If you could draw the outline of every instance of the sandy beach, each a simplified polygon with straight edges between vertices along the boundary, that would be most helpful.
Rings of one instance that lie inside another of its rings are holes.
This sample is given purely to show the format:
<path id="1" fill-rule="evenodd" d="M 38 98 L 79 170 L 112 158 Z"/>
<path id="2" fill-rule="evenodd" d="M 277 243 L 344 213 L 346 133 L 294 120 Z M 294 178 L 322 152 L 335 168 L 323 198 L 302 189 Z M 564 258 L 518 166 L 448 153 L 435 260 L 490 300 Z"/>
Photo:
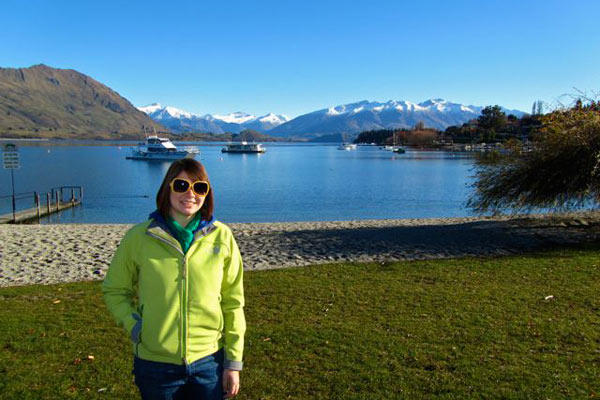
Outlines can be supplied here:
<path id="1" fill-rule="evenodd" d="M 561 244 L 600 241 L 600 212 L 587 212 L 552 215 L 418 219 L 341 221 L 337 222 L 305 222 L 230 224 L 237 240 L 244 259 L 245 271 L 304 266 L 302 265 L 337 262 L 389 261 L 444 258 L 470 256 L 496 256 L 521 253 L 554 247 Z M 133 225 L 119 224 L 62 224 L 58 225 L 0 225 L 0 286 L 55 283 L 103 279 L 113 254 L 123 235 Z"/>

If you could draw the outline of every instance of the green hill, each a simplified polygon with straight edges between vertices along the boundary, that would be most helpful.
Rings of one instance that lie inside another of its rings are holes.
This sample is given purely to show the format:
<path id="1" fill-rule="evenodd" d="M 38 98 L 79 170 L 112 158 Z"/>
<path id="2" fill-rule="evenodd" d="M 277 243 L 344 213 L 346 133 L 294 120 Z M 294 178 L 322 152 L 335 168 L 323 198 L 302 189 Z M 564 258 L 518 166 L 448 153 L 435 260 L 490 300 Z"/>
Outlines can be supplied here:
<path id="1" fill-rule="evenodd" d="M 29 68 L 0 68 L 0 137 L 36 137 L 72 139 L 91 138 L 117 139 L 124 138 L 140 138 L 145 125 L 150 131 L 165 132 L 166 128 L 153 121 L 144 113 L 136 109 L 130 102 L 108 87 L 85 75 L 74 70 L 53 68 L 43 65 L 36 65 Z"/>

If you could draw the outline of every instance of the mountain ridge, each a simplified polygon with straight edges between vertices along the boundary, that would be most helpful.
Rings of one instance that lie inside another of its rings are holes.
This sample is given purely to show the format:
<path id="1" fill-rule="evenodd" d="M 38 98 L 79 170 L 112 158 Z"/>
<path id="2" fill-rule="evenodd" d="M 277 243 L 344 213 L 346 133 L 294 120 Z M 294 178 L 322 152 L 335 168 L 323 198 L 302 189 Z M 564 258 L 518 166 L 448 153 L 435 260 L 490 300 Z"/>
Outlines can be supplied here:
<path id="1" fill-rule="evenodd" d="M 421 121 L 427 127 L 442 130 L 451 125 L 460 125 L 479 116 L 483 107 L 456 103 L 436 98 L 417 103 L 404 100 L 391 100 L 384 102 L 366 100 L 324 108 L 291 119 L 286 116 L 273 113 L 257 116 L 240 111 L 223 115 L 213 114 L 198 115 L 169 106 L 163 106 L 157 103 L 137 108 L 115 91 L 90 77 L 72 69 L 59 69 L 40 64 L 27 68 L 0 68 L 0 135 L 11 137 L 103 138 L 107 139 L 138 138 L 145 129 L 165 133 L 170 129 L 177 133 L 238 133 L 247 129 L 282 138 L 309 140 L 333 135 L 352 136 L 366 130 L 411 128 Z M 525 114 L 521 111 L 502 108 L 505 112 L 519 117 Z"/>
<path id="2" fill-rule="evenodd" d="M 380 102 L 364 100 L 317 110 L 297 117 L 268 131 L 268 135 L 301 138 L 316 138 L 323 135 L 342 134 L 354 134 L 370 130 L 411 128 L 421 121 L 426 127 L 441 130 L 453 125 L 460 125 L 479 116 L 484 106 L 465 105 L 436 98 L 417 103 L 403 100 L 390 100 L 386 102 Z M 521 111 L 502 108 L 505 113 L 515 115 L 519 117 L 525 114 Z"/>
<path id="3" fill-rule="evenodd" d="M 143 131 L 144 127 L 164 132 L 165 128 L 134 107 L 129 101 L 107 86 L 84 74 L 72 69 L 59 69 L 40 64 L 25 68 L 0 68 L 0 131 L 5 136 L 36 136 L 70 138 L 88 137 L 109 138 L 134 137 Z"/>
<path id="4" fill-rule="evenodd" d="M 256 130 L 263 133 L 289 120 L 288 116 L 271 113 L 260 116 L 256 116 L 239 111 L 223 115 L 215 114 L 209 114 L 199 115 L 170 106 L 163 106 L 159 103 L 153 103 L 147 106 L 138 107 L 138 109 L 148 114 L 151 118 L 178 133 L 197 132 L 209 132 L 217 134 L 229 132 L 230 133 L 239 133 L 244 130 L 249 129 Z"/>
<path id="5" fill-rule="evenodd" d="M 466 105 L 451 102 L 440 98 L 432 98 L 419 103 L 403 100 L 392 100 L 381 102 L 365 100 L 321 109 L 284 121 L 276 114 L 270 113 L 262 117 L 256 117 L 243 112 L 236 112 L 222 116 L 207 114 L 201 117 L 172 107 L 153 104 L 139 109 L 152 111 L 148 115 L 176 131 L 190 130 L 194 127 L 213 133 L 232 132 L 236 133 L 246 129 L 252 129 L 274 136 L 298 139 L 312 139 L 334 135 L 354 135 L 366 130 L 411 128 L 421 121 L 426 127 L 442 130 L 453 125 L 460 125 L 479 116 L 484 106 Z M 279 119 L 272 124 L 260 124 L 256 122 L 268 116 L 274 116 Z M 502 108 L 505 113 L 519 117 L 526 114 L 522 111 Z M 166 121 L 162 116 L 167 113 L 170 120 Z M 177 114 L 187 116 L 184 118 L 176 118 Z"/>

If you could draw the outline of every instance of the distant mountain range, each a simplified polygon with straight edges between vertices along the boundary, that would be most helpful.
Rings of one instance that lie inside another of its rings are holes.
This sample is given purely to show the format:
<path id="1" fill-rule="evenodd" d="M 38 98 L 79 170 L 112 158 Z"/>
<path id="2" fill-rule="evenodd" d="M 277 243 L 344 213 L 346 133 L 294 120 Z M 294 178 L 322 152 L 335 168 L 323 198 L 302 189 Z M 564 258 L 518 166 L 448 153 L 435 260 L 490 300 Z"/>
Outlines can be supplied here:
<path id="1" fill-rule="evenodd" d="M 197 115 L 171 107 L 155 104 L 137 109 L 127 100 L 111 89 L 88 76 L 74 70 L 52 68 L 41 64 L 27 68 L 0 68 L 0 136 L 25 137 L 96 138 L 139 138 L 144 130 L 164 133 L 170 130 L 176 133 L 198 132 L 215 133 L 237 133 L 249 129 L 271 136 L 305 140 L 336 140 L 342 137 L 348 140 L 365 130 L 409 128 L 422 121 L 426 127 L 444 129 L 451 125 L 459 125 L 480 115 L 482 107 L 454 103 L 441 99 L 428 100 L 418 104 L 407 101 L 392 101 L 384 102 L 364 101 L 331 107 L 299 116 L 293 119 L 272 113 L 261 116 L 256 116 L 241 112 L 224 115 Z M 523 116 L 523 111 L 503 109 L 505 113 Z"/>
<path id="2" fill-rule="evenodd" d="M 385 103 L 366 101 L 336 106 L 302 115 L 290 120 L 284 116 L 271 113 L 259 118 L 242 112 L 221 116 L 208 114 L 203 116 L 199 116 L 171 107 L 163 107 L 157 104 L 139 108 L 156 121 L 177 132 L 200 131 L 217 133 L 228 132 L 236 133 L 249 128 L 273 136 L 301 139 L 313 139 L 321 137 L 339 137 L 344 135 L 353 136 L 365 130 L 412 128 L 421 120 L 426 127 L 443 130 L 449 126 L 462 124 L 481 115 L 482 106 L 464 105 L 440 99 L 431 99 L 418 104 L 407 101 L 389 101 Z M 502 109 L 505 113 L 520 117 L 526 113 L 519 110 Z"/>
<path id="3" fill-rule="evenodd" d="M 105 138 L 120 137 L 138 137 L 143 130 L 143 126 L 161 131 L 165 129 L 138 110 L 127 100 L 111 89 L 88 76 L 71 69 L 57 69 L 42 65 L 36 65 L 29 68 L 0 68 L 0 136 L 27 137 L 41 137 L 82 138 L 101 137 Z"/>
<path id="4" fill-rule="evenodd" d="M 164 107 L 157 103 L 147 106 L 138 108 L 147 114 L 155 121 L 160 123 L 166 127 L 177 133 L 194 132 L 227 133 L 238 133 L 246 129 L 251 129 L 261 132 L 265 132 L 290 120 L 284 115 L 276 115 L 271 113 L 258 117 L 246 113 L 240 112 L 231 113 L 226 115 L 214 115 L 208 114 L 200 116 L 169 106 Z"/>
<path id="5" fill-rule="evenodd" d="M 396 101 L 392 100 L 384 103 L 364 101 L 327 108 L 299 116 L 286 123 L 274 128 L 267 132 L 269 135 L 290 137 L 297 136 L 313 138 L 324 135 L 339 134 L 356 134 L 360 132 L 370 130 L 408 128 L 414 127 L 418 122 L 422 121 L 426 127 L 443 130 L 452 125 L 459 125 L 479 116 L 483 107 L 471 105 L 467 106 L 440 99 L 432 99 L 417 104 L 407 101 Z M 502 108 L 505 113 L 521 116 L 525 113 L 518 110 L 509 110 Z"/>

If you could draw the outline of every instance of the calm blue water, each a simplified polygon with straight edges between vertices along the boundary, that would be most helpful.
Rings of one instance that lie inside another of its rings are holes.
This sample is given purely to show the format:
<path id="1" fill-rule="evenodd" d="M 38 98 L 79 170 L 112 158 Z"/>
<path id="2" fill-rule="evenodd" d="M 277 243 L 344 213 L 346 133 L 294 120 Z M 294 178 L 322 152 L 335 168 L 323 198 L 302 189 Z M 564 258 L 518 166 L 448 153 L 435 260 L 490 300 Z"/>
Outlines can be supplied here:
<path id="1" fill-rule="evenodd" d="M 200 145 L 199 160 L 205 165 L 211 179 L 216 201 L 215 215 L 224 222 L 255 222 L 443 217 L 474 215 L 463 206 L 470 192 L 473 161 L 450 153 L 409 151 L 401 156 L 373 147 L 359 147 L 357 151 L 339 151 L 336 145 L 266 144 L 266 154 L 221 154 L 221 145 Z M 45 220 L 54 223 L 131 223 L 143 221 L 155 207 L 155 194 L 170 163 L 126 160 L 125 156 L 130 148 L 125 146 L 73 146 L 40 145 L 19 147 L 22 168 L 15 171 L 16 192 L 38 191 L 44 193 L 52 187 L 64 185 L 82 185 L 84 189 L 84 205 Z M 0 196 L 10 194 L 10 172 L 2 169 L 0 173 Z M 1 199 L 0 213 L 10 213 L 9 199 Z M 19 201 L 19 208 L 34 206 L 30 199 Z"/>

